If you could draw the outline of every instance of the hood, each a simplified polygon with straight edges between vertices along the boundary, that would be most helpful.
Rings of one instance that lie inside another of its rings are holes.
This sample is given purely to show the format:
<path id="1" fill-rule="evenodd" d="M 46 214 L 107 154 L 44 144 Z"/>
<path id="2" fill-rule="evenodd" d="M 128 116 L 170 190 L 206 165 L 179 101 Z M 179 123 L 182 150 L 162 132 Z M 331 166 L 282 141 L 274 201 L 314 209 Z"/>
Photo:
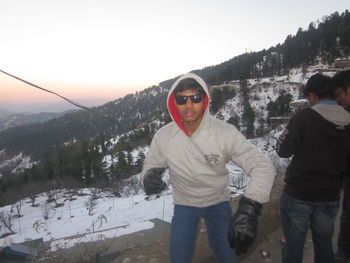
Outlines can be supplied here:
<path id="1" fill-rule="evenodd" d="M 342 107 L 338 105 L 317 104 L 313 106 L 312 105 L 311 109 L 318 113 L 323 118 L 319 118 L 320 123 L 322 124 L 328 134 L 335 136 L 344 136 L 350 132 L 350 114 Z"/>
<path id="2" fill-rule="evenodd" d="M 193 73 L 188 73 L 181 76 L 175 81 L 170 90 L 168 95 L 167 102 L 167 107 L 170 115 L 172 119 L 180 128 L 182 130 L 187 134 L 182 124 L 182 121 L 180 116 L 176 108 L 174 92 L 175 88 L 178 86 L 179 82 L 183 80 L 184 79 L 193 79 L 197 81 L 202 87 L 204 90 L 206 94 L 205 99 L 204 111 L 204 115 L 208 115 L 209 113 L 208 106 L 210 101 L 210 97 L 208 88 L 206 84 L 202 78 L 197 75 Z"/>
<path id="3" fill-rule="evenodd" d="M 341 125 L 345 126 L 350 124 L 350 114 L 342 107 L 338 105 L 318 104 L 315 105 L 311 107 L 311 108 L 320 114 L 322 117 L 336 125 Z"/>

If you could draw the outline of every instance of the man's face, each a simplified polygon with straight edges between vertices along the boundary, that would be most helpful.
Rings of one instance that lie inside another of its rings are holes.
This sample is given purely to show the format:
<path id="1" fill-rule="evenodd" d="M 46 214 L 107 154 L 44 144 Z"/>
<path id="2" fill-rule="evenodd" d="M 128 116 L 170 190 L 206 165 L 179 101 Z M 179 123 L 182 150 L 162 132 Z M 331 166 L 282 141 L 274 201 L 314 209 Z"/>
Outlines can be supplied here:
<path id="1" fill-rule="evenodd" d="M 346 109 L 350 109 L 350 86 L 348 86 L 346 90 L 339 88 L 335 90 L 335 99 L 338 103 L 339 104 Z"/>
<path id="2" fill-rule="evenodd" d="M 178 111 L 184 123 L 188 124 L 199 123 L 202 119 L 204 112 L 204 98 L 205 96 L 197 91 L 193 90 L 187 90 L 185 91 L 176 93 L 176 96 L 188 96 L 195 95 L 194 103 L 189 96 L 187 98 L 186 103 L 182 105 L 178 104 L 175 99 L 175 104 Z M 198 103 L 198 93 L 200 97 L 201 95 L 201 99 Z"/>
<path id="3" fill-rule="evenodd" d="M 319 102 L 319 100 L 317 96 L 316 96 L 314 92 L 309 92 L 306 98 L 307 98 L 308 101 L 310 106 L 312 106 Z"/>

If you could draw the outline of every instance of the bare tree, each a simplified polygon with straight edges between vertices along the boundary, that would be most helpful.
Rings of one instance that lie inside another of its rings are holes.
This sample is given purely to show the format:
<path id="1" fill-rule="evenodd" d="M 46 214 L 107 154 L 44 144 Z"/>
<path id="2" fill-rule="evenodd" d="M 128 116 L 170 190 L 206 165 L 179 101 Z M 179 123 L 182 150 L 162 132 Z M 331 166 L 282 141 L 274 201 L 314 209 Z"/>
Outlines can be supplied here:
<path id="1" fill-rule="evenodd" d="M 120 181 L 116 182 L 113 182 L 112 186 L 111 187 L 112 193 L 117 197 L 121 197 L 121 194 L 120 194 L 123 187 L 122 182 Z"/>
<path id="2" fill-rule="evenodd" d="M 107 219 L 105 215 L 103 214 L 101 215 L 96 219 L 96 223 L 99 223 L 99 228 L 102 227 L 103 223 L 104 220 L 106 224 L 107 223 Z"/>
<path id="3" fill-rule="evenodd" d="M 50 204 L 44 203 L 41 208 L 42 210 L 42 214 L 44 219 L 47 220 L 50 218 L 51 218 L 55 215 L 54 214 L 52 211 L 52 206 Z"/>
<path id="4" fill-rule="evenodd" d="M 14 234 L 15 233 L 12 228 L 13 228 L 12 217 L 12 215 L 10 213 L 1 211 L 0 214 L 0 222 L 4 227 L 10 231 L 10 234 Z"/>
<path id="5" fill-rule="evenodd" d="M 46 191 L 45 193 L 47 197 L 47 198 L 46 202 L 49 203 L 53 202 L 54 200 L 54 194 L 55 194 L 54 190 L 48 190 L 50 191 Z"/>
<path id="6" fill-rule="evenodd" d="M 94 199 L 98 199 L 98 194 L 101 192 L 100 189 L 96 188 L 93 188 L 89 191 L 91 191 L 91 194 Z"/>
<path id="7" fill-rule="evenodd" d="M 56 209 L 58 207 L 64 206 L 64 203 L 60 202 L 62 203 L 60 203 L 57 201 L 63 197 L 63 194 L 61 190 L 60 189 L 57 189 L 53 190 L 53 200 L 55 204 Z"/>
<path id="8" fill-rule="evenodd" d="M 21 215 L 22 203 L 23 203 L 22 200 L 19 201 L 14 204 L 15 209 L 16 207 L 16 213 L 17 211 L 16 217 L 21 217 L 24 215 Z"/>
<path id="9" fill-rule="evenodd" d="M 92 233 L 95 233 L 95 228 L 97 224 L 99 224 L 98 227 L 99 228 L 101 228 L 103 224 L 103 222 L 104 220 L 106 224 L 107 223 L 107 219 L 105 215 L 103 214 L 101 215 L 97 218 L 98 219 L 92 221 L 91 225 L 92 229 Z"/>
<path id="10" fill-rule="evenodd" d="M 93 211 L 95 208 L 97 204 L 96 198 L 95 200 L 93 197 L 89 197 L 89 198 L 85 203 L 85 205 L 89 213 L 89 215 L 93 215 Z"/>
<path id="11" fill-rule="evenodd" d="M 46 222 L 40 221 L 42 220 L 38 220 L 33 223 L 33 227 L 38 234 L 41 230 L 46 231 L 47 231 L 47 226 Z"/>
<path id="12" fill-rule="evenodd" d="M 241 175 L 234 178 L 232 182 L 233 186 L 238 190 L 243 189 L 247 186 L 248 182 L 248 177 L 242 173 Z"/>
<path id="13" fill-rule="evenodd" d="M 31 206 L 33 207 L 37 207 L 38 205 L 39 204 L 35 204 L 35 203 L 37 196 L 36 194 L 32 194 L 30 197 L 31 201 Z"/>

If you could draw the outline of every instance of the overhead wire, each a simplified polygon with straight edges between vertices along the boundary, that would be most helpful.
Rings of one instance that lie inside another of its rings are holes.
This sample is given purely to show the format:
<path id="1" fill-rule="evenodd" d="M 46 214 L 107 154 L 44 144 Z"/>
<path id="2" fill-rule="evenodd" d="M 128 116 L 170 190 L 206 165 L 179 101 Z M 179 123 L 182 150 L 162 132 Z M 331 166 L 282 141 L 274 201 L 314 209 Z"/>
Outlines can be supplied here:
<path id="1" fill-rule="evenodd" d="M 87 110 L 96 114 L 114 123 L 119 125 L 119 123 L 113 119 L 94 110 L 70 99 L 65 97 L 61 95 L 56 92 L 46 89 L 30 82 L 14 75 L 4 71 L 0 69 L 0 73 L 1 72 L 11 77 L 27 84 L 36 88 L 55 95 L 65 100 L 71 104 L 77 107 Z"/>

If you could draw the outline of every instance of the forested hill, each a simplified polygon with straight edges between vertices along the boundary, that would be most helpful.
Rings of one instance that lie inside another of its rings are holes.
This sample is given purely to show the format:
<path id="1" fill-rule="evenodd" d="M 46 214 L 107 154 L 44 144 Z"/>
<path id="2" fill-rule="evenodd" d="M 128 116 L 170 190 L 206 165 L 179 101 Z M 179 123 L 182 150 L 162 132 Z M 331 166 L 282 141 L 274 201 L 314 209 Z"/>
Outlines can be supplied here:
<path id="1" fill-rule="evenodd" d="M 6 149 L 6 151 L 15 152 L 23 151 L 26 154 L 39 159 L 47 152 L 51 151 L 56 147 L 74 140 L 99 136 L 110 137 L 131 130 L 141 123 L 149 121 L 164 112 L 165 100 L 168 92 L 160 87 L 152 87 L 139 92 L 128 95 L 120 99 L 115 100 L 98 107 L 92 108 L 95 111 L 99 113 L 99 115 L 87 110 L 80 110 L 46 122 L 23 126 L 14 127 L 0 132 L 0 149 Z M 107 116 L 109 119 L 101 117 L 100 115 Z"/>
<path id="2" fill-rule="evenodd" d="M 83 110 L 68 114 L 43 123 L 17 127 L 0 132 L 0 150 L 4 149 L 8 152 L 22 152 L 34 159 L 41 159 L 45 153 L 50 152 L 65 143 L 85 138 L 93 138 L 100 137 L 109 138 L 128 131 L 153 119 L 160 118 L 166 119 L 165 112 L 165 102 L 168 90 L 175 78 L 160 83 L 159 86 L 150 87 L 140 92 L 128 95 L 122 98 L 92 109 L 116 121 L 112 122 L 89 111 Z M 325 63 L 331 63 L 337 58 L 348 57 L 350 53 L 350 15 L 347 10 L 341 14 L 335 13 L 324 18 L 317 24 L 311 22 L 307 30 L 299 29 L 295 35 L 289 35 L 283 43 L 263 51 L 242 54 L 218 65 L 208 67 L 193 71 L 202 76 L 210 84 L 219 84 L 233 80 L 240 80 L 252 78 L 259 78 L 286 74 L 290 68 L 313 64 L 319 60 Z"/>
<path id="3" fill-rule="evenodd" d="M 219 84 L 229 80 L 234 80 L 254 78 L 259 78 L 274 75 L 285 75 L 291 68 L 301 66 L 307 66 L 315 63 L 318 59 L 325 64 L 330 64 L 337 58 L 350 56 L 350 12 L 347 10 L 341 14 L 336 12 L 328 16 L 323 17 L 318 23 L 311 22 L 306 30 L 299 28 L 295 35 L 288 35 L 283 44 L 278 44 L 277 46 L 257 52 L 243 54 L 220 64 L 195 71 L 201 75 L 209 84 Z"/>

